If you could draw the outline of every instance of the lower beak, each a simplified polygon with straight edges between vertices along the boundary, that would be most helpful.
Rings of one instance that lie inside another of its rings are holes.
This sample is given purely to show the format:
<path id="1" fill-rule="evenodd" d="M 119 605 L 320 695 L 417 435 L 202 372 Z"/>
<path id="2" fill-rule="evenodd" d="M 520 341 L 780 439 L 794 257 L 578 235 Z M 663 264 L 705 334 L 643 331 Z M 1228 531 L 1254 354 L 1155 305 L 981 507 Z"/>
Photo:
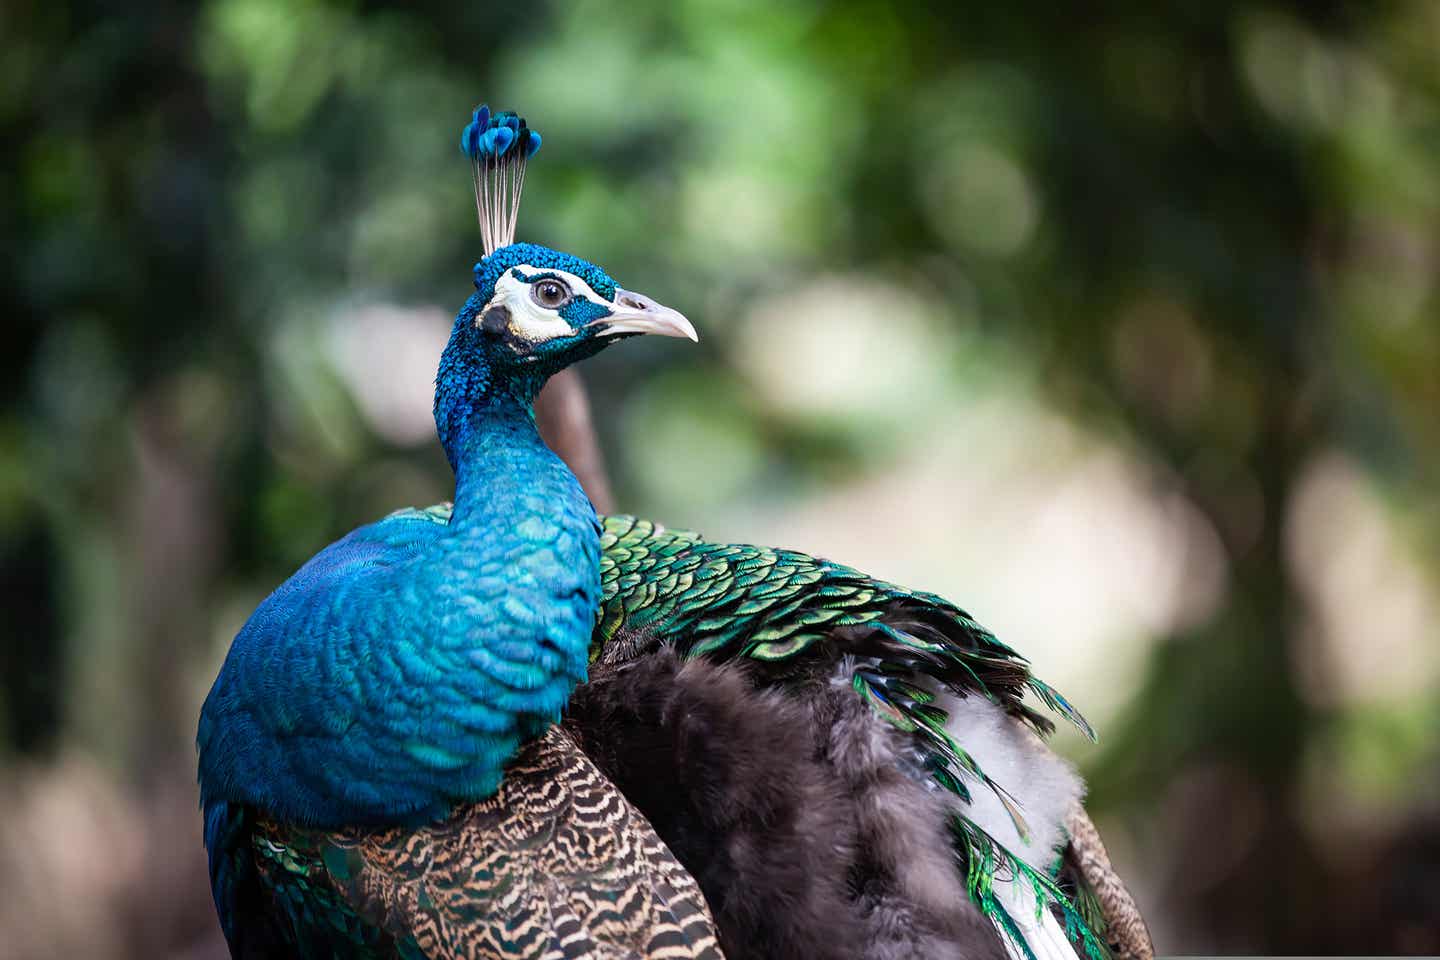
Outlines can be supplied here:
<path id="1" fill-rule="evenodd" d="M 663 336 L 683 338 L 698 342 L 698 335 L 692 324 L 679 312 L 663 305 L 646 296 L 616 287 L 614 301 L 615 306 L 610 315 L 594 322 L 599 329 L 596 335 L 602 337 L 623 334 L 654 334 Z"/>

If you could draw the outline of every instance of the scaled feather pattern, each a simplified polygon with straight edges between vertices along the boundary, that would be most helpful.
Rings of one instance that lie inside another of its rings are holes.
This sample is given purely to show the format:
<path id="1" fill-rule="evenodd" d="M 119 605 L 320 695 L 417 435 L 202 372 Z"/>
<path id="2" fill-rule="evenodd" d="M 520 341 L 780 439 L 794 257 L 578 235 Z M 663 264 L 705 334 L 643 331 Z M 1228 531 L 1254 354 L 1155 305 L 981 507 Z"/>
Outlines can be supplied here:
<path id="1" fill-rule="evenodd" d="M 558 726 L 523 748 L 494 797 L 461 807 L 443 822 L 418 828 L 298 829 L 262 819 L 252 826 L 249 852 L 270 898 L 277 943 L 314 942 L 316 929 L 326 931 L 330 948 L 344 955 L 404 956 L 451 960 L 510 957 L 679 958 L 721 960 L 708 908 L 696 884 L 645 820 Z"/>

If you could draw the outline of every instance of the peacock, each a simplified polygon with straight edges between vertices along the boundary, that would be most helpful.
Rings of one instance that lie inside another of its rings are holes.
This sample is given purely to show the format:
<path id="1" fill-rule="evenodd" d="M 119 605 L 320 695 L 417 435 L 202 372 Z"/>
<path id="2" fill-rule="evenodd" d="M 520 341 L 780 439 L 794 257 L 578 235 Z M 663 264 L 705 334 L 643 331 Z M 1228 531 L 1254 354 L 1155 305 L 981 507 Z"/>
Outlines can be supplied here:
<path id="1" fill-rule="evenodd" d="M 328 545 L 264 600 L 235 637 L 198 719 L 199 777 L 211 890 L 232 957 L 571 958 L 1070 958 L 1149 957 L 1146 930 L 1080 808 L 1081 780 L 1041 743 L 1057 716 L 1094 735 L 1067 699 L 1032 675 L 1025 660 L 950 601 L 792 550 L 720 543 L 632 516 L 598 516 L 575 476 L 538 433 L 533 403 L 549 377 L 619 341 L 643 334 L 698 340 L 683 314 L 619 285 L 596 264 L 514 238 L 526 168 L 542 139 L 519 115 L 478 107 L 463 132 L 485 251 L 438 364 L 433 408 L 438 437 L 456 478 L 452 503 L 399 510 Z"/>

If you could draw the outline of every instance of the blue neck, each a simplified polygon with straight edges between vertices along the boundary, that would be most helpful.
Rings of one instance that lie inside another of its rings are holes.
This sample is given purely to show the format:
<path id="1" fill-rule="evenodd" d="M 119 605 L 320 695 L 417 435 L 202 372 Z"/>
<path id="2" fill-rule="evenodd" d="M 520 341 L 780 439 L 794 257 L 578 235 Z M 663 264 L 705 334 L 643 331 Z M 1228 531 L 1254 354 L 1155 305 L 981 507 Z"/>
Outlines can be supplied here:
<path id="1" fill-rule="evenodd" d="M 571 480 L 567 466 L 540 439 L 532 406 L 545 378 L 529 374 L 497 376 L 483 356 L 474 351 L 462 359 L 461 338 L 469 324 L 463 311 L 456 332 L 441 361 L 435 401 L 436 430 L 457 478 L 451 529 L 479 526 L 495 529 L 518 518 L 518 514 L 578 510 L 577 503 L 541 503 L 526 495 L 540 476 L 562 474 Z"/>
<path id="2" fill-rule="evenodd" d="M 481 639 L 480 670 L 462 680 L 451 674 L 449 682 L 489 710 L 512 714 L 516 726 L 474 738 L 472 747 L 484 760 L 468 769 L 464 796 L 473 800 L 490 794 L 498 785 L 505 764 L 521 743 L 557 721 L 573 687 L 586 679 L 589 642 L 601 598 L 599 524 L 590 501 L 570 469 L 539 437 L 532 402 L 541 382 L 500 389 L 469 389 L 466 403 L 454 405 L 437 396 L 437 419 L 443 409 L 448 417 L 446 449 L 456 473 L 454 508 L 431 573 L 439 578 L 429 593 L 441 608 L 451 604 L 474 612 L 454 627 Z"/>
<path id="3" fill-rule="evenodd" d="M 485 460 L 487 452 L 507 438 L 539 443 L 534 426 L 533 404 L 546 378 L 542 373 L 520 369 L 496 370 L 475 332 L 475 317 L 483 302 L 479 295 L 472 296 L 457 317 L 451 336 L 441 358 L 436 380 L 434 415 L 437 434 L 460 484 L 468 467 Z"/>
<path id="4" fill-rule="evenodd" d="M 456 486 L 451 526 L 469 526 L 499 514 L 510 514 L 518 505 L 514 498 L 515 488 L 526 483 L 525 473 L 538 467 L 553 467 L 552 460 L 565 469 L 540 438 L 531 405 L 507 395 L 481 402 L 461 426 L 447 450 L 455 472 Z"/>
<path id="5" fill-rule="evenodd" d="M 396 516 L 365 526 L 326 548 L 266 599 L 237 636 L 202 712 L 199 734 L 202 792 L 208 809 L 223 801 L 250 805 L 282 820 L 318 825 L 414 822 L 444 814 L 455 803 L 491 796 L 519 745 L 558 719 L 572 689 L 586 678 L 589 645 L 601 599 L 599 526 L 593 509 L 575 477 L 539 437 L 532 404 L 544 376 L 519 367 L 494 376 L 463 315 L 437 378 L 435 422 L 456 474 L 455 509 L 446 527 Z"/>

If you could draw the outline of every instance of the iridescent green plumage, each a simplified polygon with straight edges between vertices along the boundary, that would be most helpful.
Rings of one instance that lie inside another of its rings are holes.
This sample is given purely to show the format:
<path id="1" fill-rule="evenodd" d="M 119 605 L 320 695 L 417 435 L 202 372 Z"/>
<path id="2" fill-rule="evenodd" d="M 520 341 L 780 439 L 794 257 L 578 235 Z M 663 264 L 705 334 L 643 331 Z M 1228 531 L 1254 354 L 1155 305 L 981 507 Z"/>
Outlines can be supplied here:
<path id="1" fill-rule="evenodd" d="M 790 550 L 708 542 L 695 533 L 673 530 L 631 516 L 603 517 L 601 573 L 604 594 L 601 619 L 591 646 L 591 661 L 629 654 L 626 637 L 645 635 L 666 639 L 690 656 L 740 657 L 779 664 L 801 661 L 814 645 L 835 639 L 836 629 L 870 626 L 869 649 L 884 649 L 888 655 L 878 673 L 867 673 L 863 684 L 884 704 L 895 698 L 906 700 L 902 720 L 933 730 L 927 698 L 899 675 L 898 667 L 911 667 L 963 692 L 975 692 L 995 699 L 1041 733 L 1051 732 L 1052 722 L 1023 702 L 1027 690 L 1094 739 L 1094 732 L 1068 702 L 1030 674 L 1024 658 L 996 638 L 961 609 L 938 596 L 879 581 L 849 567 Z M 854 630 L 855 643 L 864 648 L 863 631 Z"/>

